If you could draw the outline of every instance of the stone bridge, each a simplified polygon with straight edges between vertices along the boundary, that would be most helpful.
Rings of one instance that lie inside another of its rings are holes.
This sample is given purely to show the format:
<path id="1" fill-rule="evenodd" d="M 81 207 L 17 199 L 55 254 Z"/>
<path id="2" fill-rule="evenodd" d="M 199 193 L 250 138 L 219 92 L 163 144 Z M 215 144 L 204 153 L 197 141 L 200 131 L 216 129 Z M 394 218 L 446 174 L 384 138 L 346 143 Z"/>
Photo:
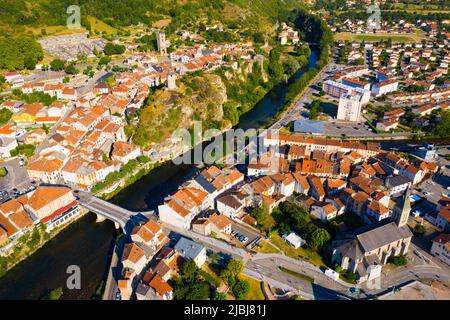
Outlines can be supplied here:
<path id="1" fill-rule="evenodd" d="M 80 205 L 90 211 L 97 215 L 97 222 L 101 222 L 107 219 L 112 221 L 117 229 L 122 228 L 125 233 L 131 232 L 133 226 L 137 223 L 146 221 L 150 219 L 157 219 L 154 211 L 145 211 L 137 212 L 128 210 L 105 200 L 96 197 L 90 193 L 82 191 L 76 190 L 74 192 Z"/>

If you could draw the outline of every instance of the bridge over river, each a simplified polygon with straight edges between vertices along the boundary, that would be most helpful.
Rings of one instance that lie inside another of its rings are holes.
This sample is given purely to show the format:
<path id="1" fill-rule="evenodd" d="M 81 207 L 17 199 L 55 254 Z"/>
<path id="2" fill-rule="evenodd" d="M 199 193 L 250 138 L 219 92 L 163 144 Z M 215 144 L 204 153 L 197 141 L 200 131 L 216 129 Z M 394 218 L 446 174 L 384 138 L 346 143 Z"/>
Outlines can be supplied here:
<path id="1" fill-rule="evenodd" d="M 73 190 L 76 196 L 80 205 L 90 211 L 96 214 L 98 223 L 107 219 L 113 221 L 117 229 L 122 228 L 125 233 L 131 232 L 132 229 L 135 224 L 140 222 L 144 222 L 150 219 L 157 219 L 154 211 L 131 211 L 107 201 L 99 198 L 88 192 L 77 190 Z"/>

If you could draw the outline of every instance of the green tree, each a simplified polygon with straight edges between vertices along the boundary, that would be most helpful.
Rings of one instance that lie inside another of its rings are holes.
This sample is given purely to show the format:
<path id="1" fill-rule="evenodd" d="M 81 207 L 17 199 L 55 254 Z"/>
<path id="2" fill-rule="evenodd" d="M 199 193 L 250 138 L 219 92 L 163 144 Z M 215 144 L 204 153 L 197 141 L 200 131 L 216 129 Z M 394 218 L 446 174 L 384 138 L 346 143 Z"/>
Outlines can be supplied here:
<path id="1" fill-rule="evenodd" d="M 216 252 L 213 252 L 209 257 L 211 261 L 213 264 L 217 264 L 217 263 L 220 259 L 220 255 Z"/>
<path id="2" fill-rule="evenodd" d="M 3 108 L 0 111 L 0 125 L 2 125 L 8 122 L 11 118 L 13 114 L 9 109 Z"/>
<path id="3" fill-rule="evenodd" d="M 214 295 L 213 300 L 226 300 L 226 294 L 222 292 L 218 292 L 216 291 Z"/>
<path id="4" fill-rule="evenodd" d="M 257 222 L 260 227 L 264 226 L 268 218 L 268 214 L 267 210 L 264 210 L 264 208 L 260 206 L 258 207 L 253 208 L 250 214 L 253 218 L 255 218 Z"/>
<path id="5" fill-rule="evenodd" d="M 329 233 L 325 229 L 316 227 L 317 228 L 313 231 L 312 231 L 308 238 L 309 238 L 308 244 L 311 249 L 316 250 L 320 249 L 327 242 L 331 239 L 331 237 Z"/>
<path id="6" fill-rule="evenodd" d="M 20 34 L 18 35 L 10 36 L 8 35 L 0 37 L 0 69 L 12 70 L 35 69 L 36 63 L 43 59 L 44 54 L 41 46 L 34 38 Z"/>
<path id="7" fill-rule="evenodd" d="M 433 126 L 433 133 L 438 136 L 442 138 L 449 137 L 450 135 L 450 110 L 445 110 L 440 113 L 440 119 L 438 124 Z"/>
<path id="8" fill-rule="evenodd" d="M 242 261 L 234 259 L 230 259 L 228 262 L 226 267 L 221 271 L 220 276 L 222 279 L 226 280 L 231 278 L 235 279 L 243 270 L 244 269 L 244 265 Z"/>
<path id="9" fill-rule="evenodd" d="M 54 289 L 47 294 L 43 297 L 43 300 L 59 300 L 61 297 L 63 293 L 63 291 L 61 287 Z"/>
<path id="10" fill-rule="evenodd" d="M 99 60 L 98 64 L 101 66 L 104 65 L 108 65 L 111 60 L 111 57 L 107 56 L 102 56 Z"/>
<path id="11" fill-rule="evenodd" d="M 236 298 L 241 299 L 245 298 L 247 295 L 250 289 L 250 286 L 248 282 L 244 280 L 240 280 L 233 286 L 232 291 Z"/>
<path id="12" fill-rule="evenodd" d="M 124 53 L 126 48 L 122 45 L 114 44 L 110 42 L 106 44 L 104 48 L 104 53 L 109 56 L 111 55 L 115 55 Z"/>
<path id="13" fill-rule="evenodd" d="M 419 224 L 416 224 L 414 228 L 414 232 L 417 236 L 422 237 L 425 233 L 425 227 L 421 224 L 417 223 Z"/>
<path id="14" fill-rule="evenodd" d="M 73 75 L 78 74 L 79 70 L 73 65 L 75 64 L 69 64 L 65 67 L 65 71 L 68 75 L 69 74 Z"/>
<path id="15" fill-rule="evenodd" d="M 199 270 L 197 266 L 193 260 L 184 260 L 181 267 L 181 274 L 184 278 L 191 279 L 196 278 L 198 275 L 198 270 Z"/>
<path id="16" fill-rule="evenodd" d="M 398 255 L 400 256 L 396 256 L 391 259 L 391 263 L 397 266 L 403 266 L 407 265 L 408 261 L 407 257 L 404 255 Z"/>
<path id="17" fill-rule="evenodd" d="M 206 300 L 209 298 L 210 292 L 209 284 L 204 281 L 200 281 L 192 283 L 188 286 L 189 290 L 186 294 L 185 299 L 188 300 Z"/>
<path id="18" fill-rule="evenodd" d="M 300 67 L 300 65 L 298 61 L 293 57 L 291 55 L 287 55 L 284 60 L 283 63 L 283 65 L 284 73 L 288 75 L 289 76 L 293 75 Z"/>
<path id="19" fill-rule="evenodd" d="M 60 71 L 65 69 L 65 61 L 64 61 L 60 59 L 55 59 L 50 62 L 50 69 L 54 71 Z"/>

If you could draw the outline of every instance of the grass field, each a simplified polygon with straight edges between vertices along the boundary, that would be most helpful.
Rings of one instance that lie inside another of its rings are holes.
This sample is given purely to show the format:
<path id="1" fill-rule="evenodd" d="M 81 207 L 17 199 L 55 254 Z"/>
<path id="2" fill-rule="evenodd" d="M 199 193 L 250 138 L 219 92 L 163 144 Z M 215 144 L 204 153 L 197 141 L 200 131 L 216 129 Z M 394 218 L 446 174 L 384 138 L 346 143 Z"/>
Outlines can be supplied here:
<path id="1" fill-rule="evenodd" d="M 167 26 L 171 23 L 172 19 L 170 18 L 165 18 L 167 19 L 162 19 L 158 21 L 154 22 L 152 26 L 155 28 L 163 28 Z"/>
<path id="2" fill-rule="evenodd" d="M 421 42 L 424 37 L 421 33 L 409 34 L 359 34 L 348 32 L 339 32 L 334 35 L 335 40 L 340 41 L 338 40 L 349 41 L 362 42 L 363 40 L 367 42 L 377 42 L 383 40 L 383 41 L 388 40 L 390 37 L 394 43 L 414 43 Z"/>
<path id="3" fill-rule="evenodd" d="M 31 31 L 34 35 L 38 35 L 36 36 L 42 35 L 42 31 L 46 32 L 45 33 L 44 36 L 58 35 L 62 35 L 78 33 L 86 32 L 86 29 L 83 28 L 79 29 L 71 29 L 67 28 L 67 26 L 60 25 L 58 26 L 52 26 L 38 27 L 34 28 L 28 27 L 26 29 L 27 31 Z"/>
<path id="4" fill-rule="evenodd" d="M 395 3 L 391 5 L 393 5 L 395 9 L 391 10 L 383 10 L 386 11 L 399 11 L 416 12 L 425 14 L 432 13 L 446 13 L 450 12 L 450 9 L 440 9 L 437 5 L 425 4 L 427 5 L 419 4 L 413 4 L 399 3 Z"/>
<path id="5" fill-rule="evenodd" d="M 118 32 L 119 30 L 113 27 L 94 17 L 90 16 L 87 17 L 89 18 L 87 18 L 91 25 L 91 28 L 93 32 L 99 33 L 103 32 L 107 34 L 114 34 Z"/>
<path id="6" fill-rule="evenodd" d="M 305 260 L 309 262 L 318 267 L 325 265 L 320 255 L 308 249 L 300 248 L 296 249 L 291 246 L 284 241 L 279 235 L 271 235 L 270 241 L 284 252 L 288 256 L 292 258 L 297 259 Z"/>
<path id="7" fill-rule="evenodd" d="M 244 280 L 248 282 L 250 286 L 250 288 L 249 292 L 245 298 L 245 300 L 265 300 L 265 296 L 262 290 L 261 286 L 261 282 L 251 277 L 247 276 L 243 274 L 238 275 L 239 280 Z"/>
<path id="8" fill-rule="evenodd" d="M 281 252 L 267 241 L 261 241 L 255 249 L 257 252 L 271 254 L 269 253 L 273 253 L 277 254 Z"/>

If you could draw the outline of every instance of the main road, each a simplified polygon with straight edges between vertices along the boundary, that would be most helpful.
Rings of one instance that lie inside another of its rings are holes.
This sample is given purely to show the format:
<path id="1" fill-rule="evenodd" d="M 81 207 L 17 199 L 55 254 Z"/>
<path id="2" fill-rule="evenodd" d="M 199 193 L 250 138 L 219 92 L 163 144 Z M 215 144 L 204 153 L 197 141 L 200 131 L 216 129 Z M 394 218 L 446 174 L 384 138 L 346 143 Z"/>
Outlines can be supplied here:
<path id="1" fill-rule="evenodd" d="M 304 91 L 300 96 L 295 103 L 291 105 L 289 109 L 284 112 L 281 118 L 269 128 L 273 130 L 278 130 L 287 125 L 292 121 L 304 119 L 308 118 L 309 111 L 305 106 L 310 104 L 313 100 L 313 93 L 319 91 L 313 87 L 318 87 L 319 83 L 324 81 L 329 75 L 329 72 L 333 72 L 342 70 L 345 66 L 336 64 L 333 62 L 324 67 L 316 76 L 310 84 Z"/>

